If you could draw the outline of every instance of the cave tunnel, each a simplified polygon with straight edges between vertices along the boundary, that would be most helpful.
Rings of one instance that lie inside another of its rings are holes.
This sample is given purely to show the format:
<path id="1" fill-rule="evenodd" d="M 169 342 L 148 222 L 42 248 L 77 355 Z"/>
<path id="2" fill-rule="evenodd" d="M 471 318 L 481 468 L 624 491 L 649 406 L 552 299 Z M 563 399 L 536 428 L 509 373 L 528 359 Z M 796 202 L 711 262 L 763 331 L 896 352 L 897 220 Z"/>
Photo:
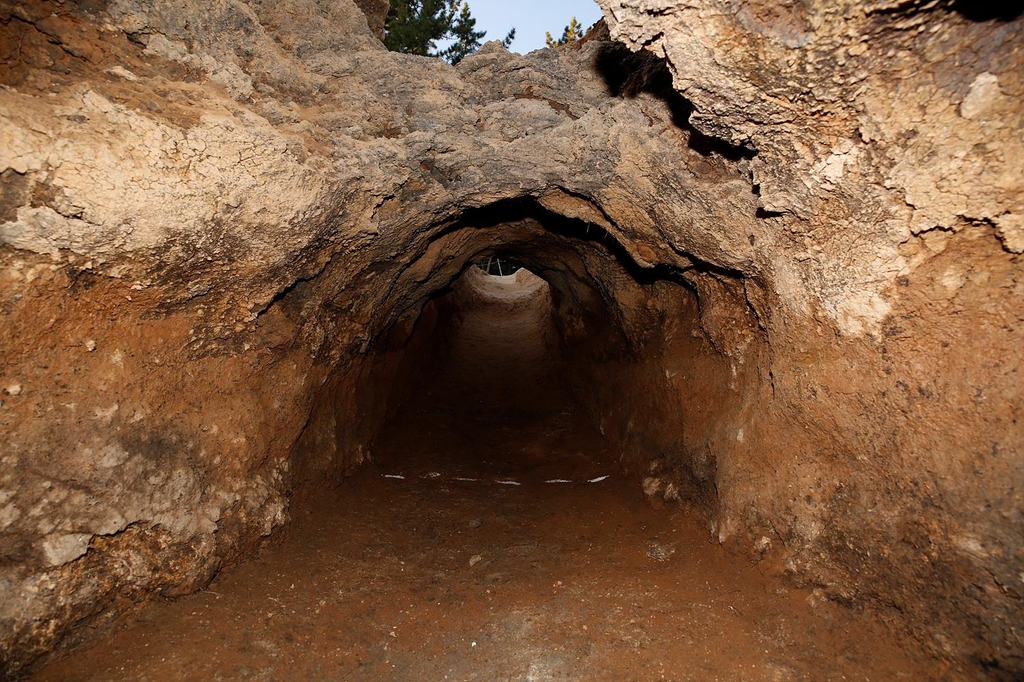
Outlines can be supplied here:
<path id="1" fill-rule="evenodd" d="M 443 455 L 436 468 L 473 467 L 473 458 L 484 457 L 491 479 L 505 477 L 518 467 L 548 471 L 543 481 L 606 479 L 613 468 L 620 473 L 670 453 L 671 441 L 662 444 L 663 451 L 613 454 L 605 439 L 648 434 L 649 442 L 631 446 L 654 450 L 652 429 L 626 427 L 642 400 L 614 406 L 610 393 L 614 368 L 627 373 L 647 354 L 653 368 L 664 349 L 655 338 L 668 310 L 696 313 L 696 291 L 680 271 L 643 271 L 604 228 L 555 214 L 526 199 L 486 207 L 441 236 L 446 246 L 427 249 L 422 257 L 429 260 L 440 250 L 454 266 L 424 284 L 443 287 L 410 304 L 407 320 L 380 333 L 400 348 L 403 386 L 387 382 L 399 399 L 393 403 L 399 412 L 429 413 L 430 429 L 382 427 L 389 441 L 399 432 L 424 433 L 431 430 L 460 438 L 437 448 Z M 594 439 L 560 455 L 542 446 L 545 432 L 589 433 Z M 567 458 L 565 471 L 549 471 L 552 456 Z M 476 470 L 448 473 L 461 478 L 489 475 Z M 377 448 L 393 453 L 404 449 L 387 441 Z M 671 457 L 680 468 L 686 465 L 678 451 Z M 378 452 L 372 458 L 380 464 L 388 459 Z M 575 457 L 580 470 L 574 474 L 570 460 Z M 665 435 L 676 429 L 663 423 Z M 686 320 L 697 329 L 699 320 Z"/>
<path id="2" fill-rule="evenodd" d="M 137 613 L 132 624 L 42 669 L 33 679 L 60 679 L 92 669 L 98 677 L 158 674 L 176 678 L 270 671 L 286 676 L 315 677 L 332 666 L 355 679 L 481 679 L 508 674 L 517 679 L 634 679 L 699 660 L 721 667 L 749 666 L 767 671 L 858 670 L 862 656 L 881 656 L 884 676 L 916 666 L 875 631 L 810 594 L 769 581 L 745 556 L 731 556 L 708 539 L 719 537 L 718 471 L 708 435 L 731 426 L 748 402 L 762 396 L 764 336 L 751 302 L 755 285 L 746 275 L 675 253 L 676 265 L 639 265 L 611 230 L 549 209 L 527 196 L 473 208 L 417 235 L 388 286 L 366 303 L 374 312 L 356 362 L 340 362 L 323 377 L 289 463 L 297 487 L 289 505 L 290 523 L 258 555 L 222 572 L 205 591 Z M 320 274 L 276 299 L 265 317 L 289 317 L 315 306 L 332 321 L 353 311 L 337 304 L 337 273 L 329 264 Z M 814 633 L 813 642 L 796 652 L 774 632 L 779 626 Z M 708 659 L 706 646 L 726 637 L 741 654 Z M 498 260 L 515 265 L 515 273 L 492 275 L 484 269 Z M 659 649 L 658 663 L 642 652 Z M 213 635 L 196 636 L 197 624 Z"/>
<path id="3" fill-rule="evenodd" d="M 608 229 L 549 209 L 527 196 L 474 209 L 442 227 L 404 263 L 391 291 L 375 304 L 378 326 L 368 343 L 368 359 L 355 386 L 348 370 L 328 378 L 306 430 L 314 444 L 307 448 L 300 437 L 296 466 L 321 450 L 325 425 L 352 423 L 372 416 L 371 437 L 356 439 L 367 446 L 352 458 L 382 464 L 395 458 L 397 434 L 436 432 L 456 440 L 436 448 L 434 467 L 468 467 L 473 457 L 487 452 L 491 462 L 502 452 L 506 460 L 490 478 L 516 467 L 514 452 L 532 452 L 531 463 L 546 471 L 541 447 L 524 434 L 507 433 L 512 425 L 532 414 L 533 430 L 547 428 L 596 434 L 594 441 L 561 456 L 578 458 L 582 480 L 609 477 L 611 470 L 645 483 L 648 493 L 690 502 L 709 520 L 715 515 L 715 458 L 689 442 L 681 433 L 703 434 L 709 427 L 702 421 L 729 410 L 706 404 L 729 392 L 758 391 L 759 374 L 754 365 L 742 367 L 743 358 L 755 358 L 760 331 L 746 295 L 745 277 L 676 253 L 677 265 L 640 265 Z M 736 356 L 730 359 L 716 349 L 701 324 L 701 291 L 706 322 L 714 311 L 727 333 L 714 329 L 716 342 Z M 394 428 L 395 414 L 430 413 L 422 428 Z M 509 276 L 500 274 L 500 261 L 518 269 Z M 683 375 L 693 383 L 682 390 L 673 381 Z M 547 477 L 570 481 L 570 470 Z M 695 421 L 693 430 L 683 427 L 687 418 Z M 334 442 L 353 441 L 347 433 Z"/>
<path id="4" fill-rule="evenodd" d="M 492 40 L 457 64 L 383 48 L 388 3 L 375 0 L 0 2 L 0 678 L 42 680 L 985 680 L 1024 680 L 1024 421 L 1023 147 L 1021 13 L 947 2 L 649 2 L 598 0 L 605 17 L 582 40 L 521 55 Z"/>

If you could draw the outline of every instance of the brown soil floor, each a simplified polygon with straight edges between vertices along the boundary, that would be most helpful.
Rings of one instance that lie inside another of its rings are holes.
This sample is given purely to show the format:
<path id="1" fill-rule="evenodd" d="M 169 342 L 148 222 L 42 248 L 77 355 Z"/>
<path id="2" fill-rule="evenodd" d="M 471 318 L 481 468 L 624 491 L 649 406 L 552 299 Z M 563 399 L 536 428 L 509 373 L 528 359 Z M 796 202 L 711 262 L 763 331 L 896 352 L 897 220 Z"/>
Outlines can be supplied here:
<path id="1" fill-rule="evenodd" d="M 808 592 L 788 587 L 742 557 L 728 553 L 683 509 L 655 508 L 646 501 L 635 481 L 624 480 L 600 434 L 580 421 L 539 339 L 534 308 L 497 301 L 466 312 L 453 344 L 452 362 L 439 369 L 385 432 L 374 453 L 375 465 L 293 510 L 295 519 L 250 561 L 220 575 L 207 590 L 176 601 L 152 604 L 112 631 L 102 632 L 41 671 L 35 680 L 771 680 L 949 680 L 952 673 L 906 648 L 872 617 L 815 599 Z"/>

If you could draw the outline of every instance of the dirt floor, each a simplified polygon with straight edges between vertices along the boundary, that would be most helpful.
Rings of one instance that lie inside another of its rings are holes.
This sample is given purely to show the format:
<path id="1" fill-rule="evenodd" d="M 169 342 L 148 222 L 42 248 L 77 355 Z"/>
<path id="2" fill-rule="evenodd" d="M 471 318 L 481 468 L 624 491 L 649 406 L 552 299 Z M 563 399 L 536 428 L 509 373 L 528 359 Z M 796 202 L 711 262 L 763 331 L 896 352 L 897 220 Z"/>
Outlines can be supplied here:
<path id="1" fill-rule="evenodd" d="M 453 340 L 451 362 L 437 368 L 414 399 L 389 426 L 374 451 L 374 463 L 339 486 L 293 507 L 294 520 L 249 562 L 221 574 L 205 591 L 174 601 L 149 605 L 128 621 L 100 632 L 36 675 L 35 680 L 767 680 L 946 680 L 956 676 L 908 648 L 904 649 L 880 622 L 787 586 L 745 558 L 729 554 L 684 508 L 655 508 L 644 498 L 636 481 L 625 481 L 599 432 L 580 422 L 541 339 L 535 299 L 510 303 L 498 296 L 466 312 Z"/>

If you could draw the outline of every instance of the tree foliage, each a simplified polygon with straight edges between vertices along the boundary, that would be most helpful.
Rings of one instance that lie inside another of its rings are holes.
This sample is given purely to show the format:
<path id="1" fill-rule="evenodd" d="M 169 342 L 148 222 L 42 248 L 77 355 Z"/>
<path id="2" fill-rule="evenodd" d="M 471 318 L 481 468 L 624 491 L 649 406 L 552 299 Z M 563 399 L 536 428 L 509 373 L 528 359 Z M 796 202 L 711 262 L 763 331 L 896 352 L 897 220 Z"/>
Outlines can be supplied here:
<path id="1" fill-rule="evenodd" d="M 485 36 L 485 32 L 475 30 L 476 19 L 471 16 L 468 4 L 463 2 L 450 30 L 450 37 L 455 40 L 449 47 L 439 53 L 440 57 L 452 64 L 456 64 L 465 57 L 478 49 L 480 45 L 480 39 Z"/>
<path id="2" fill-rule="evenodd" d="M 570 23 L 564 29 L 561 38 L 556 41 L 548 31 L 546 34 L 546 45 L 549 47 L 556 47 L 575 42 L 583 38 L 583 29 L 581 24 L 577 21 L 576 17 L 572 17 Z"/>
<path id="3" fill-rule="evenodd" d="M 479 48 L 486 32 L 476 30 L 476 20 L 471 14 L 468 3 L 463 0 L 391 0 L 385 28 L 384 44 L 390 50 L 410 54 L 440 57 L 454 65 Z M 507 48 L 514 38 L 515 32 L 514 27 L 502 41 Z M 451 41 L 447 47 L 439 51 L 436 44 L 440 42 Z"/>

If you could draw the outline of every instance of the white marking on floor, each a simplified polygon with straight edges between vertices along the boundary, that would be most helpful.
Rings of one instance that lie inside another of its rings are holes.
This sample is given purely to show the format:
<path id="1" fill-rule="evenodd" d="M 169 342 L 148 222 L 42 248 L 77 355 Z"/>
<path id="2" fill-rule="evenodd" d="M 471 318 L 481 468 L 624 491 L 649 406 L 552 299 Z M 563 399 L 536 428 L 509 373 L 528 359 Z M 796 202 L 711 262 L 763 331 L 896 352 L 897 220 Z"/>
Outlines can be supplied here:
<path id="1" fill-rule="evenodd" d="M 523 486 L 521 482 L 509 479 L 493 479 L 493 483 L 510 486 Z M 435 472 L 430 472 L 425 474 L 421 474 L 418 478 L 423 479 L 437 480 L 446 478 L 441 473 Z M 464 482 L 477 482 L 486 481 L 486 479 L 468 477 L 454 476 L 449 480 Z M 546 484 L 571 484 L 575 482 L 569 479 L 555 478 L 542 481 Z M 383 478 L 402 480 L 406 479 L 406 475 L 390 474 L 381 474 Z M 605 475 L 586 480 L 589 483 L 598 483 L 608 479 L 611 475 Z"/>

